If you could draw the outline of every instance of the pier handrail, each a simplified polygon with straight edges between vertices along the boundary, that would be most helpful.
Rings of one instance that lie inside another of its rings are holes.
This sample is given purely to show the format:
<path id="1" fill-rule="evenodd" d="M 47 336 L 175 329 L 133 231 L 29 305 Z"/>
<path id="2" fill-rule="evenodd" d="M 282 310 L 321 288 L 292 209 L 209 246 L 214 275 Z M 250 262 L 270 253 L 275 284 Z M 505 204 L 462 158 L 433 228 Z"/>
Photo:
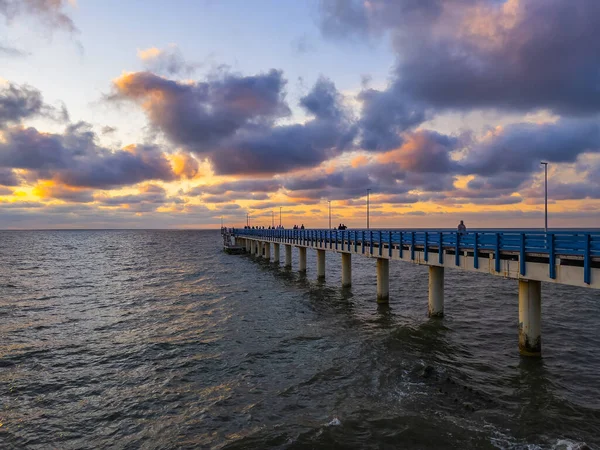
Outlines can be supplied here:
<path id="1" fill-rule="evenodd" d="M 547 232 L 527 230 L 471 230 L 462 233 L 455 230 L 441 229 L 363 229 L 341 230 L 317 229 L 235 229 L 235 236 L 261 238 L 298 245 L 310 245 L 315 242 L 324 243 L 331 249 L 345 250 L 344 245 L 349 251 L 351 246 L 361 245 L 363 250 L 374 256 L 381 256 L 386 246 L 391 255 L 392 248 L 409 249 L 413 255 L 415 247 L 422 248 L 427 262 L 430 250 L 435 249 L 441 259 L 442 252 L 437 252 L 441 243 L 442 250 L 448 250 L 456 255 L 456 264 L 459 265 L 459 253 L 472 250 L 477 268 L 479 252 L 482 251 L 495 254 L 496 271 L 500 271 L 500 253 L 512 252 L 519 255 L 520 271 L 523 276 L 526 272 L 526 256 L 531 255 L 548 257 L 550 279 L 556 278 L 555 267 L 557 257 L 570 257 L 583 261 L 585 283 L 590 285 L 590 274 L 593 260 L 600 259 L 600 232 L 560 230 Z"/>

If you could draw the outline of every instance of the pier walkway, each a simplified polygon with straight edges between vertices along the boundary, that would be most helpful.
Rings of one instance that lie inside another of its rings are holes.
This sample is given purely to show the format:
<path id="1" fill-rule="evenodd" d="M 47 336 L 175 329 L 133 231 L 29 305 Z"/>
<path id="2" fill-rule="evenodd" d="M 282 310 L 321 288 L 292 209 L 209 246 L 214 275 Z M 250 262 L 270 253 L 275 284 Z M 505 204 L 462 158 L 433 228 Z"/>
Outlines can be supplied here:
<path id="1" fill-rule="evenodd" d="M 280 246 L 285 245 L 285 267 L 292 268 L 292 248 L 297 247 L 299 254 L 299 271 L 306 271 L 306 249 L 311 248 L 317 251 L 317 277 L 325 277 L 325 250 L 341 253 L 342 275 L 342 286 L 351 286 L 351 258 L 353 254 L 377 259 L 377 302 L 389 301 L 389 260 L 398 260 L 429 266 L 429 316 L 443 317 L 444 297 L 444 268 L 481 272 L 519 280 L 519 348 L 523 355 L 541 355 L 541 282 L 546 282 L 600 289 L 600 232 L 563 231 L 473 230 L 463 233 L 445 230 L 332 230 L 316 229 L 294 230 L 260 229 L 235 229 L 230 231 L 238 244 L 254 255 L 271 259 L 271 244 L 274 248 L 274 262 L 280 263 Z"/>

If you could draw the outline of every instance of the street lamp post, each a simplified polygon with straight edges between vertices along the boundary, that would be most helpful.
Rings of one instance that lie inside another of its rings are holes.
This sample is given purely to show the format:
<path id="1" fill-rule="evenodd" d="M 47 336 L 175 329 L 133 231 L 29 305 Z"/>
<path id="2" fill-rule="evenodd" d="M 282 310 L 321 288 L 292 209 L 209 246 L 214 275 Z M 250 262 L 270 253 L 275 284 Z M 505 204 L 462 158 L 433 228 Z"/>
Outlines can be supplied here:
<path id="1" fill-rule="evenodd" d="M 544 165 L 545 173 L 545 229 L 544 227 L 546 233 L 548 230 L 548 162 L 543 162 L 542 160 L 541 165 Z"/>
<path id="2" fill-rule="evenodd" d="M 331 230 L 332 229 L 331 224 L 331 202 L 332 201 L 328 200 L 329 217 L 329 230 Z"/>
<path id="3" fill-rule="evenodd" d="M 280 222 L 279 225 L 281 229 L 282 221 L 282 207 L 280 207 L 280 216 L 279 214 L 280 218 L 279 216 L 280 221 L 278 222 Z"/>
<path id="4" fill-rule="evenodd" d="M 249 228 L 249 213 L 247 213 L 247 225 Z"/>
<path id="5" fill-rule="evenodd" d="M 272 210 L 272 228 L 274 228 L 274 213 Z"/>
<path id="6" fill-rule="evenodd" d="M 370 197 L 369 199 L 371 189 L 367 189 L 367 229 L 371 228 L 370 227 L 369 219 L 370 211 Z"/>

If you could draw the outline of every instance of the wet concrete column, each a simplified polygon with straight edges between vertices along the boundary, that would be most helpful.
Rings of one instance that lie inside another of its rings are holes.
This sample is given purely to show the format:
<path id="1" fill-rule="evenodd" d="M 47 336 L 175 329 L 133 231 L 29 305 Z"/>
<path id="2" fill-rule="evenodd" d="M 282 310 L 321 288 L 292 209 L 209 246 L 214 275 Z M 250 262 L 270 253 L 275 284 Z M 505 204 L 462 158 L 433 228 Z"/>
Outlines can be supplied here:
<path id="1" fill-rule="evenodd" d="M 519 280 L 519 349 L 521 354 L 525 356 L 541 356 L 541 282 L 530 280 Z"/>
<path id="2" fill-rule="evenodd" d="M 377 258 L 377 303 L 387 303 L 389 300 L 389 260 L 382 258 Z"/>
<path id="3" fill-rule="evenodd" d="M 287 268 L 291 268 L 292 266 L 292 246 L 286 244 L 285 247 L 285 267 Z"/>
<path id="4" fill-rule="evenodd" d="M 444 299 L 444 267 L 433 266 L 429 266 L 429 300 L 428 309 L 429 317 L 443 317 Z"/>
<path id="5" fill-rule="evenodd" d="M 299 253 L 299 272 L 306 272 L 307 268 L 306 257 L 306 248 L 304 247 L 298 247 Z"/>
<path id="6" fill-rule="evenodd" d="M 274 262 L 278 264 L 280 263 L 280 244 L 278 243 L 274 243 Z"/>
<path id="7" fill-rule="evenodd" d="M 257 241 L 257 254 L 259 258 L 262 258 L 263 248 L 263 242 L 261 241 Z"/>
<path id="8" fill-rule="evenodd" d="M 351 253 L 342 253 L 342 287 L 347 287 L 351 286 L 352 282 L 351 256 Z"/>
<path id="9" fill-rule="evenodd" d="M 270 244 L 269 242 L 265 242 L 264 245 L 264 257 L 270 262 L 271 255 Z"/>
<path id="10" fill-rule="evenodd" d="M 317 278 L 320 279 L 324 279 L 325 277 L 325 272 L 326 262 L 325 264 L 326 259 L 325 250 L 317 250 Z"/>
<path id="11" fill-rule="evenodd" d="M 245 249 L 248 254 L 250 251 L 250 242 L 252 242 L 246 239 L 245 242 Z"/>

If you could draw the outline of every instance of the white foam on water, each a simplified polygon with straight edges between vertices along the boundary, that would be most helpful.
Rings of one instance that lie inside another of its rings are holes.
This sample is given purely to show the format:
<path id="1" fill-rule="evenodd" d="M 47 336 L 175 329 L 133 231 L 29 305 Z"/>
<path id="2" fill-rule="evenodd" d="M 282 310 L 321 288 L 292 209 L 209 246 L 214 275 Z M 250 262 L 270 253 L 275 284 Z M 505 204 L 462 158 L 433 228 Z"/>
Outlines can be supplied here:
<path id="1" fill-rule="evenodd" d="M 340 420 L 336 417 L 327 424 L 327 426 L 340 426 L 342 424 Z"/>
<path id="2" fill-rule="evenodd" d="M 587 449 L 589 448 L 586 443 L 580 442 L 575 442 L 563 439 L 557 441 L 555 445 L 551 448 L 554 450 L 580 450 Z"/>

